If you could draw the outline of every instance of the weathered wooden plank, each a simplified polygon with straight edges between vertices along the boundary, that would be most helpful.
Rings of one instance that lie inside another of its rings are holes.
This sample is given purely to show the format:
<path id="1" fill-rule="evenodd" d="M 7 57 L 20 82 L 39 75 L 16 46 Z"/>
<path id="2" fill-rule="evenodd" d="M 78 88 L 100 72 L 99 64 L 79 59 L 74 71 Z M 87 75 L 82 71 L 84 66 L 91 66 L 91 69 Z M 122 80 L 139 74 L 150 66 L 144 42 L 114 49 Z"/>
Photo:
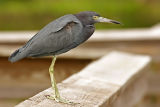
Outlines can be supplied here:
<path id="1" fill-rule="evenodd" d="M 117 42 L 100 42 L 96 41 L 98 42 L 87 42 L 72 50 L 66 53 L 59 56 L 61 58 L 79 59 L 95 59 L 99 58 L 103 56 L 109 52 L 115 50 L 123 51 L 132 53 L 143 54 L 151 55 L 154 59 L 155 60 L 159 60 L 160 63 L 160 51 L 159 49 L 160 45 L 160 41 L 135 41 Z M 0 45 L 0 56 L 3 57 L 7 57 L 14 51 L 22 45 Z"/>
<path id="2" fill-rule="evenodd" d="M 158 40 L 156 39 L 160 40 L 160 25 L 157 25 L 151 28 L 132 29 L 118 30 L 96 30 L 92 37 L 89 41 L 89 42 L 98 41 L 128 41 L 133 40 L 131 41 L 140 40 Z M 36 31 L 21 31 L 17 32 L 16 31 L 12 32 L 0 32 L 0 43 L 22 43 L 27 41 L 38 32 Z"/>
<path id="3" fill-rule="evenodd" d="M 58 103 L 52 100 L 49 100 L 44 96 L 49 95 L 54 91 L 50 88 L 28 99 L 16 106 L 17 107 L 44 107 L 42 106 L 49 107 L 72 107 L 70 106 L 81 107 L 83 106 L 88 107 L 96 107 L 100 106 L 107 107 L 113 106 L 111 107 L 129 107 L 135 104 L 139 100 L 141 99 L 145 92 L 146 88 L 146 81 L 144 73 L 145 74 L 146 74 L 147 66 L 150 61 L 150 57 L 146 56 L 142 56 L 124 53 L 118 52 L 112 52 L 106 56 L 95 62 L 94 62 L 85 68 L 80 72 L 72 76 L 61 83 L 58 86 L 63 97 L 75 102 L 79 103 L 80 104 L 73 105 L 69 105 Z M 133 97 L 130 96 L 135 96 Z M 127 98 L 127 103 L 126 101 Z"/>

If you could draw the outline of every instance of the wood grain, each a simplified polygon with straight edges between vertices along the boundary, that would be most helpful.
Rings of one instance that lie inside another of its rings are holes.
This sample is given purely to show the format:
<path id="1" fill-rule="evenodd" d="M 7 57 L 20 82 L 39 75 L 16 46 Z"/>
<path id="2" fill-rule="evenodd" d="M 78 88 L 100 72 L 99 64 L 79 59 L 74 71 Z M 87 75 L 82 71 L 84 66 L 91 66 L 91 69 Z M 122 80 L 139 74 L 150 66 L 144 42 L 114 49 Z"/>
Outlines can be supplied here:
<path id="1" fill-rule="evenodd" d="M 142 56 L 124 53 L 118 52 L 112 52 L 99 60 L 92 63 L 85 68 L 80 72 L 71 76 L 58 85 L 58 87 L 62 96 L 63 97 L 80 104 L 73 105 L 69 105 L 55 102 L 55 101 L 47 99 L 45 95 L 50 95 L 54 92 L 51 88 L 47 89 L 17 105 L 16 107 L 71 107 L 130 107 L 137 103 L 144 95 L 146 91 L 146 80 L 144 75 L 148 72 L 145 71 L 148 70 L 148 65 L 150 61 L 150 57 L 146 56 Z"/>

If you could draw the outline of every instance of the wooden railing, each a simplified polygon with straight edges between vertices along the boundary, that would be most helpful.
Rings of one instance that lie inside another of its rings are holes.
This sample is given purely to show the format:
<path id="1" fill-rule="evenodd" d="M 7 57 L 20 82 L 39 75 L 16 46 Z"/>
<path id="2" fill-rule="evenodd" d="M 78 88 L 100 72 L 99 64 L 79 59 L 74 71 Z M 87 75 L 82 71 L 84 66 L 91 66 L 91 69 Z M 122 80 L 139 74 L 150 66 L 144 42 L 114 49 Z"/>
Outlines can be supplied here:
<path id="1" fill-rule="evenodd" d="M 131 107 L 139 102 L 146 93 L 147 87 L 147 78 L 146 78 L 150 60 L 150 57 L 130 54 L 118 52 L 111 52 L 111 53 L 92 63 L 78 73 L 68 78 L 61 83 L 57 84 L 63 97 L 80 104 L 73 105 L 69 105 L 55 102 L 55 101 L 47 99 L 45 96 L 53 93 L 53 90 L 50 88 L 45 90 L 23 102 L 17 105 L 16 107 L 66 107 L 64 106 L 70 107 L 74 106 L 75 107 Z"/>

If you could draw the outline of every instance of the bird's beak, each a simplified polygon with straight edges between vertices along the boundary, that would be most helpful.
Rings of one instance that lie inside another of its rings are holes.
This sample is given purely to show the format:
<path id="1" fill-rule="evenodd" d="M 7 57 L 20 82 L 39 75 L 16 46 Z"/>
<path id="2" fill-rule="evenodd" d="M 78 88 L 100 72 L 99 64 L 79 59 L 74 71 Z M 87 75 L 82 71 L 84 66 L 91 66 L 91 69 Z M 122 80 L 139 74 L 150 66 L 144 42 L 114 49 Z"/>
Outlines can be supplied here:
<path id="1" fill-rule="evenodd" d="M 122 24 L 120 22 L 113 20 L 102 17 L 98 17 L 96 20 L 98 22 L 113 23 L 116 24 Z"/>

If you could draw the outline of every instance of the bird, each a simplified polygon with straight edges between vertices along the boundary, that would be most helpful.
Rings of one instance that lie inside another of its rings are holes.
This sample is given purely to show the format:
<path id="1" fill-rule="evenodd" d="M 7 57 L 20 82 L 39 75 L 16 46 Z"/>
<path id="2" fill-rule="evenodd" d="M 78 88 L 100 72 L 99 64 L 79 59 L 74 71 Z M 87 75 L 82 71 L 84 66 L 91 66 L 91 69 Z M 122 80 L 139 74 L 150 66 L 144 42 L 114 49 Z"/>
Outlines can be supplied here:
<path id="1" fill-rule="evenodd" d="M 70 50 L 77 47 L 78 46 L 83 43 L 91 37 L 95 30 L 95 23 L 101 22 L 108 23 L 121 24 L 120 22 L 106 18 L 102 17 L 97 13 L 93 11 L 85 11 L 75 14 L 68 14 L 54 20 L 48 24 L 44 27 L 28 41 L 25 45 L 21 47 L 11 54 L 11 56 L 7 59 L 12 63 L 20 60 L 27 57 L 33 57 L 52 56 L 52 60 L 51 64 L 49 68 L 49 72 L 51 81 L 52 88 L 54 91 L 54 96 L 50 95 L 46 98 L 51 99 L 56 101 L 57 102 L 69 104 L 74 103 L 70 101 L 61 97 L 57 87 L 56 82 L 54 75 L 54 67 L 56 60 L 57 55 L 59 55 L 69 51 Z"/>

